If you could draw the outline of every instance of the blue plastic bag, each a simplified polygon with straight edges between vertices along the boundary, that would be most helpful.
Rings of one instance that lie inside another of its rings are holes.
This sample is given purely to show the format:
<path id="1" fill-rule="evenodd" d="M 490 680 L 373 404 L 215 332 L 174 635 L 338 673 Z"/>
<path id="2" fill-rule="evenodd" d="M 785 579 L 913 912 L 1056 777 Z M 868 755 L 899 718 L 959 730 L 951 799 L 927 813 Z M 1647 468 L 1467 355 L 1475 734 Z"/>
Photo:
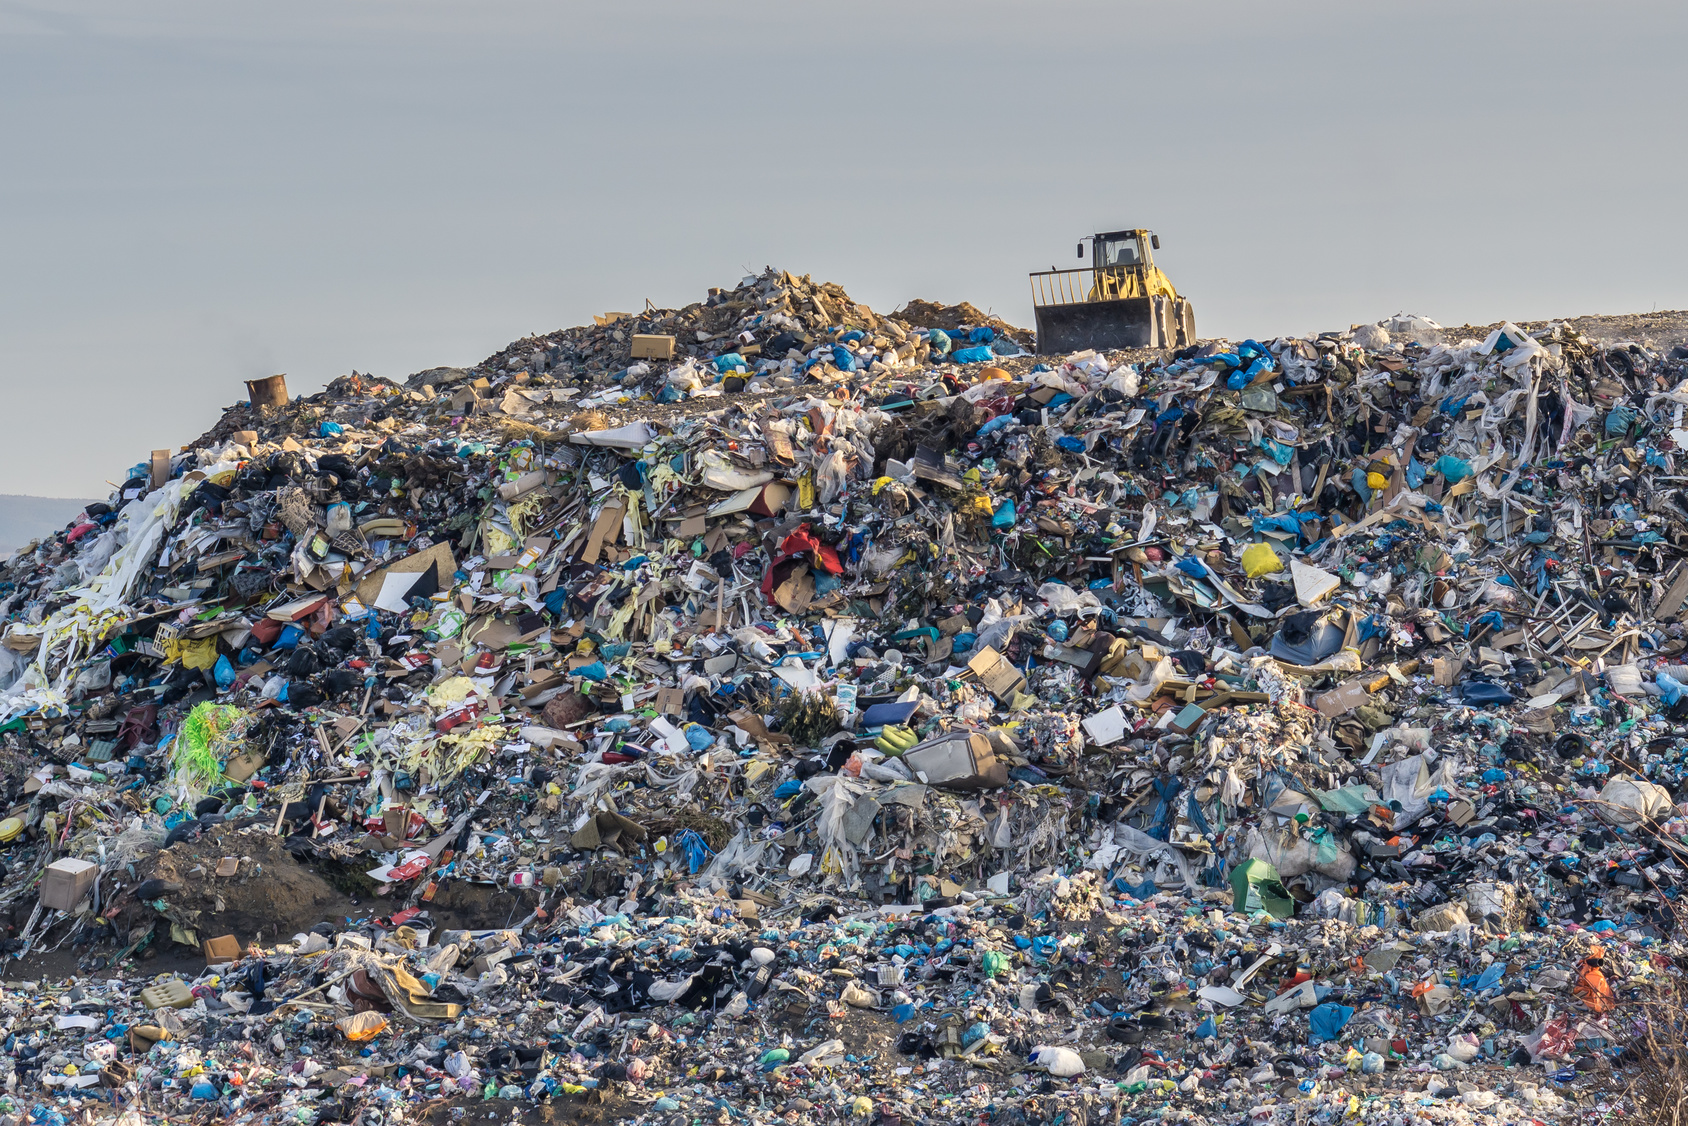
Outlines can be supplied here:
<path id="1" fill-rule="evenodd" d="M 1471 476 L 1473 472 L 1470 463 L 1447 453 L 1438 458 L 1434 465 L 1434 470 L 1443 476 L 1447 484 L 1452 485 Z"/>
<path id="2" fill-rule="evenodd" d="M 1460 693 L 1463 702 L 1474 705 L 1501 704 L 1511 704 L 1514 700 L 1513 694 L 1500 685 L 1481 681 L 1473 681 L 1461 686 Z"/>
<path id="3" fill-rule="evenodd" d="M 931 329 L 928 334 L 928 342 L 932 353 L 936 355 L 943 355 L 949 353 L 951 346 L 951 341 L 948 334 L 938 329 Z"/>
<path id="4" fill-rule="evenodd" d="M 1667 706 L 1675 706 L 1682 696 L 1684 691 L 1687 687 L 1667 673 L 1660 671 L 1656 676 L 1656 681 L 1661 693 L 1661 697 Z"/>
<path id="5" fill-rule="evenodd" d="M 1016 519 L 1016 512 L 1014 502 L 1010 499 L 1005 499 L 992 516 L 992 527 L 999 529 L 1012 527 Z"/>
<path id="6" fill-rule="evenodd" d="M 833 344 L 831 350 L 834 363 L 841 371 L 852 372 L 857 370 L 857 361 L 855 356 L 844 344 Z"/>
<path id="7" fill-rule="evenodd" d="M 951 356 L 954 361 L 960 363 L 979 363 L 988 362 L 994 359 L 994 354 L 988 346 L 978 345 L 956 350 Z"/>
<path id="8" fill-rule="evenodd" d="M 713 365 L 718 373 L 725 373 L 734 369 L 748 366 L 746 361 L 740 353 L 732 352 L 715 357 Z"/>
<path id="9" fill-rule="evenodd" d="M 1636 409 L 1626 404 L 1619 404 L 1608 413 L 1604 425 L 1604 429 L 1606 436 L 1615 438 L 1620 437 L 1627 433 L 1637 416 Z"/>
<path id="10" fill-rule="evenodd" d="M 234 668 L 227 655 L 219 655 L 213 669 L 213 675 L 219 691 L 227 691 L 234 683 L 237 676 Z"/>
<path id="11" fill-rule="evenodd" d="M 1477 977 L 1473 987 L 1478 992 L 1482 992 L 1498 986 L 1505 972 L 1505 963 L 1497 961 L 1486 968 L 1482 974 Z"/>
<path id="12" fill-rule="evenodd" d="M 1311 1010 L 1309 1018 L 1314 1044 L 1336 1040 L 1355 1012 L 1354 1008 L 1327 1001 Z"/>
<path id="13" fill-rule="evenodd" d="M 1367 474 L 1364 468 L 1356 467 L 1352 470 L 1351 483 L 1354 490 L 1361 498 L 1365 502 L 1369 504 L 1373 495 L 1373 491 L 1367 483 Z"/>

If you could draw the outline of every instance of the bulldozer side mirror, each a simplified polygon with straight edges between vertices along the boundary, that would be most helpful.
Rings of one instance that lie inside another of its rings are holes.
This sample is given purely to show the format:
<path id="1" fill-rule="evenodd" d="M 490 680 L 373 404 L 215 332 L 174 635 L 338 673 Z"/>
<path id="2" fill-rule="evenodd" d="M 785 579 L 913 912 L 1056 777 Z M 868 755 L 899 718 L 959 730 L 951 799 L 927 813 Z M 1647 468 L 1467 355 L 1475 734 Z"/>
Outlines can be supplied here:
<path id="1" fill-rule="evenodd" d="M 1076 257 L 1080 259 L 1084 258 L 1084 250 L 1082 240 L 1077 245 Z"/>
<path id="2" fill-rule="evenodd" d="M 1160 249 L 1160 242 L 1157 235 L 1151 233 L 1151 245 L 1152 249 L 1156 250 Z"/>

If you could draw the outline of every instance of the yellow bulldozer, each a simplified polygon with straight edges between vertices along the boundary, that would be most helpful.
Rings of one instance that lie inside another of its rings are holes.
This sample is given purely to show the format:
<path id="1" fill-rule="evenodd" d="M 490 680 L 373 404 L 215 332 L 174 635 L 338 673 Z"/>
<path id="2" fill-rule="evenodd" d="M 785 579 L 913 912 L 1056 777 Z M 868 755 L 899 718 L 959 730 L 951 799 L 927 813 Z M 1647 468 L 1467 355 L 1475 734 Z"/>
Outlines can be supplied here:
<path id="1" fill-rule="evenodd" d="M 1183 347 L 1196 341 L 1193 308 L 1154 263 L 1151 252 L 1160 248 L 1158 236 L 1144 228 L 1090 235 L 1092 263 L 1088 268 L 1031 272 L 1038 351 L 1045 354 L 1064 353 L 1091 348 L 1099 350 L 1146 347 Z M 1078 243 L 1077 257 L 1085 258 L 1084 239 Z"/>

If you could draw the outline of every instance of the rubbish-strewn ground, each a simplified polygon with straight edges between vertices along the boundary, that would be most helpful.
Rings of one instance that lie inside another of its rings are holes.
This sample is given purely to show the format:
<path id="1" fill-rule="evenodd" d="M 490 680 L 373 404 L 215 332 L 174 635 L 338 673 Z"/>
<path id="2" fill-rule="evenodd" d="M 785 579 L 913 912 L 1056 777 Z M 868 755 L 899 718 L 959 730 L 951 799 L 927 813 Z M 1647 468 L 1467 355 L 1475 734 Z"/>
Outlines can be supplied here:
<path id="1" fill-rule="evenodd" d="M 517 342 L 471 369 L 435 368 L 396 382 L 356 373 L 274 406 L 240 402 L 194 444 L 132 468 L 115 494 L 0 567 L 0 929 L 0 1114 L 15 1122 L 762 1122 L 958 1123 L 1655 1121 L 1684 1091 L 1677 910 L 1688 846 L 1684 782 L 1688 481 L 1688 315 L 1675 312 L 1448 329 L 1412 315 L 1305 338 L 1203 342 L 1186 349 L 1037 356 L 1032 335 L 970 307 L 923 301 L 880 315 L 833 286 L 771 270 L 682 310 L 651 310 Z"/>

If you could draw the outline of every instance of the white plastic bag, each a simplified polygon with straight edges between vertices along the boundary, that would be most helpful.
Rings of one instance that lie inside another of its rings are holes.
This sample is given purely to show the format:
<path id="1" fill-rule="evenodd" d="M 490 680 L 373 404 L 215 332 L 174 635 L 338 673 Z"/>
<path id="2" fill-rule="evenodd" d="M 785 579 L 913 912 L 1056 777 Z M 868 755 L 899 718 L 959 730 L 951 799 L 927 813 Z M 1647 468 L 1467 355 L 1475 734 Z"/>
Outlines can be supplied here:
<path id="1" fill-rule="evenodd" d="M 1068 1078 L 1081 1074 L 1086 1070 L 1084 1062 L 1078 1053 L 1069 1048 L 1059 1046 L 1039 1045 L 1034 1048 L 1030 1055 L 1030 1061 L 1036 1066 L 1041 1067 L 1054 1077 Z"/>

